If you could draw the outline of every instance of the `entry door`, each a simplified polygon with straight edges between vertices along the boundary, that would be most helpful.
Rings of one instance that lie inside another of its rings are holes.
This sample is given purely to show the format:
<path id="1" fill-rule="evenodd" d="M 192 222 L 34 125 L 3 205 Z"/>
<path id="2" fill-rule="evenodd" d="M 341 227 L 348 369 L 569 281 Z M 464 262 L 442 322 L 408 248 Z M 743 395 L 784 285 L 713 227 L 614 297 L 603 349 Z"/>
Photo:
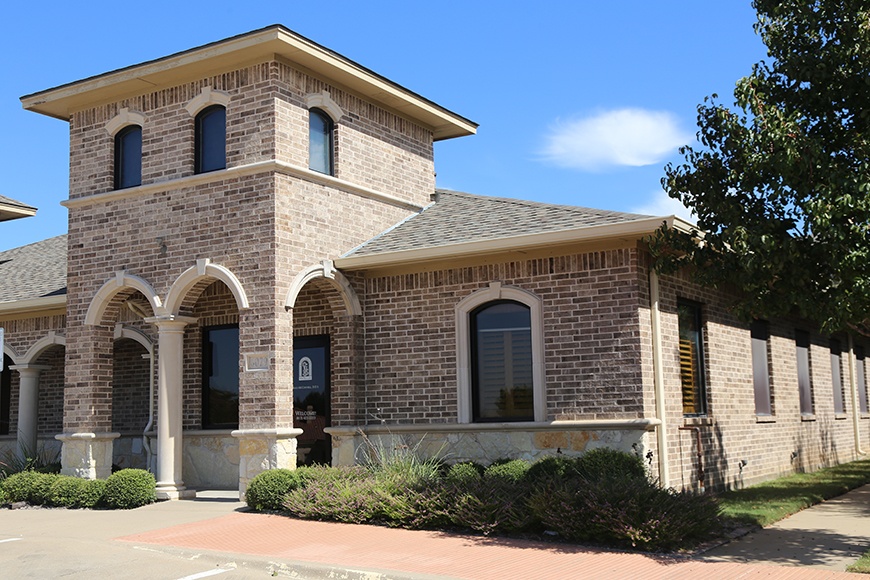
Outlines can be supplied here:
<path id="1" fill-rule="evenodd" d="M 329 436 L 324 432 L 324 428 L 330 425 L 330 359 L 329 336 L 294 337 L 294 427 L 302 429 L 303 433 L 297 438 L 298 463 L 306 465 L 317 464 L 331 464 L 331 445 Z"/>

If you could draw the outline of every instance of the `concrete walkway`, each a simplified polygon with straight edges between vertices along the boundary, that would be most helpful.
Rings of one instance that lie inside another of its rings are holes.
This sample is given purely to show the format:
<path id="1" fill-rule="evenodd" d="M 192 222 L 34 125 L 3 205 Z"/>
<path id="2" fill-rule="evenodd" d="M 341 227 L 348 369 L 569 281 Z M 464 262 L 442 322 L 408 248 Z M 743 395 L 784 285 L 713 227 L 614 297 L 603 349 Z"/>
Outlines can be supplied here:
<path id="1" fill-rule="evenodd" d="M 127 512 L 39 509 L 0 511 L 0 578 L 104 578 L 195 579 L 213 576 L 228 580 L 281 576 L 312 580 L 323 578 L 385 580 L 627 578 L 783 578 L 867 578 L 833 570 L 841 569 L 870 547 L 870 525 L 859 521 L 868 515 L 869 486 L 796 515 L 779 526 L 791 526 L 797 517 L 807 521 L 779 532 L 770 528 L 694 559 L 608 551 L 561 544 L 296 520 L 286 517 L 245 512 L 245 505 L 228 496 L 155 504 Z M 835 564 L 828 553 L 842 557 Z"/>

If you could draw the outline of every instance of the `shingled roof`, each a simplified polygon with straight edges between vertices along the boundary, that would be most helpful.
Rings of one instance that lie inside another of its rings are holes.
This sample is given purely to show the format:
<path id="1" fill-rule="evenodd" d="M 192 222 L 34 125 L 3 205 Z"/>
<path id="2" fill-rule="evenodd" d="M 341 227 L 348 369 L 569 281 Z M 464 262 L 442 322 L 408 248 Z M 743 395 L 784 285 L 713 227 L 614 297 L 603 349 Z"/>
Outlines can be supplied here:
<path id="1" fill-rule="evenodd" d="M 0 252 L 0 303 L 54 296 L 66 294 L 67 274 L 67 236 L 66 234 L 24 246 Z"/>
<path id="2" fill-rule="evenodd" d="M 25 204 L 19 201 L 0 195 L 0 221 L 6 221 L 35 215 L 37 208 Z"/>
<path id="3" fill-rule="evenodd" d="M 576 206 L 550 204 L 506 198 L 483 196 L 449 190 L 437 189 L 435 203 L 351 251 L 344 257 L 356 257 L 466 243 L 493 240 L 509 237 L 552 232 L 635 221 L 655 217 L 646 215 L 609 211 Z"/>

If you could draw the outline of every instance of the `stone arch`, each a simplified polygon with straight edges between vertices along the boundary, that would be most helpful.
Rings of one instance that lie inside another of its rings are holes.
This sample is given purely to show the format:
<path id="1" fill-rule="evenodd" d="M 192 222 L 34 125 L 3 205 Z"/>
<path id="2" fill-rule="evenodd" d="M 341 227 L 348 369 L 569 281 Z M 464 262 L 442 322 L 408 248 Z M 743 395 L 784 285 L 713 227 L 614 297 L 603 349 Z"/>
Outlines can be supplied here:
<path id="1" fill-rule="evenodd" d="M 145 333 L 140 330 L 121 324 L 116 324 L 114 336 L 114 340 L 125 339 L 129 339 L 138 343 L 145 348 L 149 355 L 153 355 L 153 342 Z"/>
<path id="2" fill-rule="evenodd" d="M 114 117 L 105 125 L 105 129 L 109 135 L 114 137 L 121 129 L 130 125 L 135 125 L 142 127 L 146 122 L 146 118 L 141 112 L 130 111 L 125 107 L 120 109 L 119 113 Z"/>
<path id="3" fill-rule="evenodd" d="M 196 265 L 183 272 L 172 285 L 167 295 L 165 312 L 172 315 L 178 315 L 186 301 L 191 290 L 201 285 L 203 288 L 215 280 L 219 280 L 224 283 L 233 295 L 239 310 L 249 309 L 249 305 L 246 293 L 240 281 L 230 270 L 222 266 L 211 263 L 209 259 L 197 259 Z"/>
<path id="4" fill-rule="evenodd" d="M 211 86 L 205 86 L 197 96 L 187 103 L 184 107 L 191 117 L 195 117 L 198 113 L 207 107 L 213 105 L 219 105 L 226 108 L 230 100 L 230 95 L 226 92 L 214 90 Z"/>
<path id="5" fill-rule="evenodd" d="M 327 91 L 322 91 L 318 93 L 312 93 L 305 96 L 305 102 L 308 109 L 316 108 L 321 110 L 327 114 L 336 125 L 340 121 L 344 114 L 340 106 L 335 102 Z"/>
<path id="6" fill-rule="evenodd" d="M 5 341 L 4 341 L 2 353 L 0 353 L 0 356 L 6 355 L 12 360 L 14 364 L 21 364 L 20 356 L 14 348 Z"/>
<path id="7" fill-rule="evenodd" d="M 347 279 L 340 271 L 336 270 L 331 260 L 324 260 L 318 264 L 310 266 L 298 274 L 292 282 L 285 301 L 285 308 L 290 309 L 294 308 L 298 297 L 305 285 L 314 280 L 323 280 L 336 290 L 341 298 L 344 309 L 347 315 L 354 316 L 362 315 L 362 308 L 358 297 Z"/>
<path id="8" fill-rule="evenodd" d="M 118 294 L 125 292 L 139 291 L 148 301 L 155 316 L 162 313 L 164 309 L 160 298 L 148 282 L 137 276 L 128 274 L 124 271 L 117 271 L 115 278 L 109 280 L 97 291 L 88 308 L 85 318 L 85 325 L 95 325 L 103 323 L 106 311 Z"/>
<path id="9" fill-rule="evenodd" d="M 43 352 L 54 345 L 66 346 L 66 340 L 64 336 L 56 334 L 54 331 L 50 331 L 47 335 L 35 342 L 20 359 L 13 358 L 17 364 L 34 364 Z"/>

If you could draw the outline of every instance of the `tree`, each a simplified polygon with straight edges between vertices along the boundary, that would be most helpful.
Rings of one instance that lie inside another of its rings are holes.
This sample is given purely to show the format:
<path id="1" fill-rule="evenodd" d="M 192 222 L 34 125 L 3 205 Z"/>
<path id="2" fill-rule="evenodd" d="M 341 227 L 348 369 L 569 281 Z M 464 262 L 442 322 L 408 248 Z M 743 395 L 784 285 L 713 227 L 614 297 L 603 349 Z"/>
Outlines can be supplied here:
<path id="1" fill-rule="evenodd" d="M 870 0 L 754 0 L 758 17 L 755 29 L 767 47 L 770 61 L 755 64 L 750 75 L 736 82 L 734 111 L 720 104 L 714 94 L 698 107 L 699 146 L 680 148 L 686 163 L 666 166 L 662 183 L 669 195 L 694 210 L 699 232 L 688 234 L 662 229 L 651 242 L 658 270 L 667 272 L 688 265 L 698 283 L 737 291 L 736 311 L 746 318 L 797 315 L 815 321 L 826 331 L 853 330 L 870 335 Z"/>

